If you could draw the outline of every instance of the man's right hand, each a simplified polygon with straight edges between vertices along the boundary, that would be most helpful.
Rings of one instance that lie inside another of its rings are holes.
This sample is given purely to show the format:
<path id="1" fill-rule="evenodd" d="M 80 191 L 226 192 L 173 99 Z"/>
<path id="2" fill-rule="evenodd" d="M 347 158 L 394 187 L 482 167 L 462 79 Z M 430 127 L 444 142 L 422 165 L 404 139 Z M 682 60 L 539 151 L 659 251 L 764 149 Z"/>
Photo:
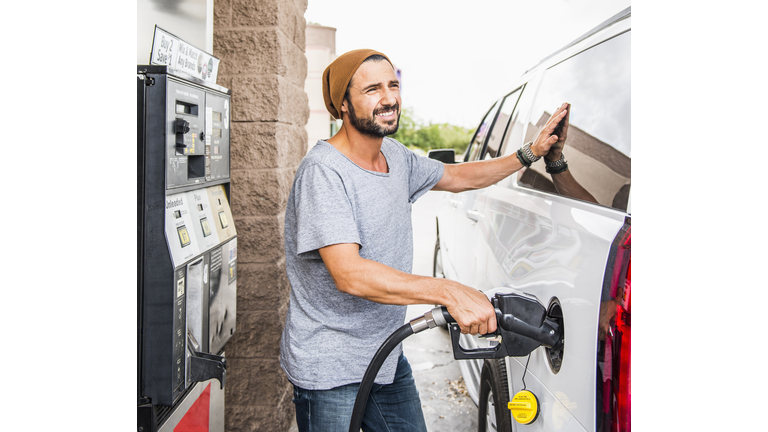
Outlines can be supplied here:
<path id="1" fill-rule="evenodd" d="M 448 311 L 458 324 L 463 334 L 479 335 L 491 333 L 495 331 L 497 326 L 495 310 L 485 294 L 478 290 L 462 285 L 458 284 L 452 291 L 451 289 L 451 294 L 455 300 L 454 304 L 446 305 Z"/>

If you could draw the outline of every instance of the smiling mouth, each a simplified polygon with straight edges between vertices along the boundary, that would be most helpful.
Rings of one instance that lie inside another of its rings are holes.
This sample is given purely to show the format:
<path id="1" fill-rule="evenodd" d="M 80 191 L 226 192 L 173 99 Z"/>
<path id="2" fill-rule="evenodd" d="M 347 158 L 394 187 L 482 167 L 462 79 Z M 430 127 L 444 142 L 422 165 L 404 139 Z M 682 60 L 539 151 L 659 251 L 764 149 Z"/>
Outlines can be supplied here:
<path id="1" fill-rule="evenodd" d="M 377 117 L 388 117 L 393 115 L 397 113 L 398 109 L 398 105 L 395 105 L 391 107 L 386 107 L 387 111 L 383 111 L 383 110 L 380 111 L 375 114 Z"/>

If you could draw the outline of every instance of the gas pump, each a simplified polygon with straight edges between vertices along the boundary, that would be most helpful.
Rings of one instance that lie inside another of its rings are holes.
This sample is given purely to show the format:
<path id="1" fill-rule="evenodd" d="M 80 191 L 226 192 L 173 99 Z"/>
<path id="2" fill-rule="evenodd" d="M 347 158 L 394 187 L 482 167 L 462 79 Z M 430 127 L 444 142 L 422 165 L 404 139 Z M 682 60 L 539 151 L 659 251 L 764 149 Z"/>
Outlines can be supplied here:
<path id="1" fill-rule="evenodd" d="M 163 65 L 137 66 L 138 132 L 138 431 L 181 432 L 196 423 L 198 430 L 224 431 L 224 390 L 227 366 L 224 347 L 236 330 L 237 235 L 230 207 L 230 90 Z"/>

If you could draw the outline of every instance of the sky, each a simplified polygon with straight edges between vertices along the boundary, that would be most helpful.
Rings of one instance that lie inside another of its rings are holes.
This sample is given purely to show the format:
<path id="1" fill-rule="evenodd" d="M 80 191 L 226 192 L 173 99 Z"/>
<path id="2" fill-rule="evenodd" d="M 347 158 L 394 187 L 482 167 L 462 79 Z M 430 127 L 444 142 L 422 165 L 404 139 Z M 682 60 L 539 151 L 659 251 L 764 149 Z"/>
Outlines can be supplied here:
<path id="1" fill-rule="evenodd" d="M 496 0 L 478 1 L 392 0 L 385 3 L 355 0 L 309 0 L 305 16 L 307 22 L 336 28 L 336 55 L 358 48 L 371 48 L 385 53 L 402 72 L 402 90 L 403 106 L 413 110 L 415 117 L 427 123 L 449 123 L 474 129 L 494 101 L 526 71 L 543 59 L 630 5 L 630 0 Z"/>

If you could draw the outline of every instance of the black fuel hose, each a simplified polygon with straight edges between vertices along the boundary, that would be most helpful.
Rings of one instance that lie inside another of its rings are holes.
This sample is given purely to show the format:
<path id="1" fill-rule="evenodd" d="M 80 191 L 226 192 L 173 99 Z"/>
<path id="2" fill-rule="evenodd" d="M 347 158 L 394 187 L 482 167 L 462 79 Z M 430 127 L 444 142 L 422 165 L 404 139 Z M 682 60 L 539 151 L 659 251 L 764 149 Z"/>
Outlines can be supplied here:
<path id="1" fill-rule="evenodd" d="M 390 335 L 380 347 L 369 364 L 362 381 L 356 398 L 350 423 L 349 432 L 360 432 L 368 398 L 376 376 L 383 363 L 394 348 L 405 339 L 410 336 L 421 331 L 443 325 L 447 322 L 455 322 L 443 305 L 436 308 L 424 315 L 405 324 Z"/>
<path id="2" fill-rule="evenodd" d="M 413 330 L 409 322 L 390 335 L 387 339 L 380 347 L 369 364 L 359 388 L 354 407 L 349 429 L 350 432 L 359 432 L 366 407 L 368 397 L 376 376 L 383 363 L 394 348 L 406 338 L 414 334 Z"/>

